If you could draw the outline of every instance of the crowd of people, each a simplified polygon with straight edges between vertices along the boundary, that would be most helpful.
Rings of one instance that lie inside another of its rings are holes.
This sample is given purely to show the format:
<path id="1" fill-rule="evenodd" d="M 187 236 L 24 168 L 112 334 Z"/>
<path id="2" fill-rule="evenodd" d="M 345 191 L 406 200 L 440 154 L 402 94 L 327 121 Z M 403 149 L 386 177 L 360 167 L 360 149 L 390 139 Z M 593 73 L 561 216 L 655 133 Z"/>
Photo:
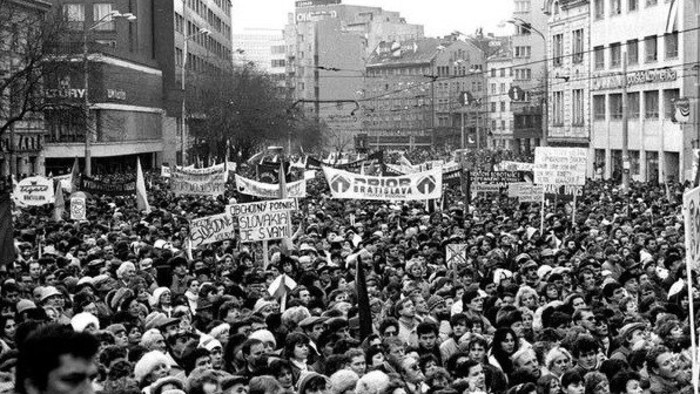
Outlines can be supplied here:
<path id="1" fill-rule="evenodd" d="M 223 212 L 231 198 L 242 199 L 233 186 L 220 198 L 174 197 L 165 179 L 149 174 L 151 213 L 138 212 L 134 197 L 89 196 L 86 221 L 49 221 L 51 206 L 14 211 L 17 259 L 0 267 L 0 392 L 34 393 L 257 394 L 602 394 L 676 393 L 692 391 L 689 306 L 698 304 L 698 293 L 686 290 L 681 199 L 685 185 L 633 184 L 628 191 L 611 182 L 589 180 L 575 207 L 565 196 L 546 202 L 544 216 L 538 204 L 520 204 L 504 195 L 473 196 L 467 205 L 461 189 L 452 190 L 443 204 L 428 206 L 422 201 L 333 200 L 321 173 L 307 184 L 308 197 L 300 200 L 290 243 L 271 242 L 265 263 L 261 244 L 239 244 L 235 238 L 187 251 L 188 220 Z M 373 332 L 361 336 L 356 271 L 364 270 Z M 280 297 L 267 290 L 282 273 L 296 283 Z M 506 155 L 482 153 L 464 158 L 476 166 L 489 166 Z M 445 254 L 447 245 L 467 245 L 464 259 Z"/>

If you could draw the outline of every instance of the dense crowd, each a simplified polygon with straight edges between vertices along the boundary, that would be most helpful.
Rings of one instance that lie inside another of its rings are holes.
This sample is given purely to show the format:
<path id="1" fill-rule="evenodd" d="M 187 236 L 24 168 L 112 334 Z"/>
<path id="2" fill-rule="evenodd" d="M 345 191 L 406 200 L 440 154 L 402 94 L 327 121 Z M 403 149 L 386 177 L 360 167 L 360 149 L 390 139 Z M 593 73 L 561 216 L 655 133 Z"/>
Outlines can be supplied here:
<path id="1" fill-rule="evenodd" d="M 468 393 L 521 394 L 652 394 L 688 392 L 691 386 L 689 304 L 697 304 L 698 292 L 687 293 L 680 197 L 685 185 L 634 184 L 627 192 L 610 182 L 590 180 L 575 207 L 565 196 L 548 202 L 543 216 L 537 204 L 521 204 L 504 196 L 475 196 L 467 206 L 461 190 L 452 190 L 443 203 L 333 200 L 321 173 L 307 184 L 308 195 L 294 216 L 292 246 L 270 242 L 268 265 L 263 260 L 262 245 L 227 240 L 187 252 L 188 220 L 222 212 L 231 199 L 243 199 L 233 187 L 221 198 L 173 197 L 164 178 L 149 174 L 151 213 L 138 212 L 134 197 L 89 196 L 87 221 L 51 221 L 51 206 L 14 211 L 17 259 L 0 267 L 0 387 L 4 392 L 194 394 L 464 394 Z M 356 272 L 364 269 L 373 333 L 361 338 Z M 485 168 L 512 156 L 482 150 L 462 159 Z M 271 295 L 268 288 L 281 273 L 297 284 L 280 298 Z M 447 261 L 446 245 L 467 244 L 466 258 Z M 407 156 L 427 160 L 440 157 L 418 152 Z"/>

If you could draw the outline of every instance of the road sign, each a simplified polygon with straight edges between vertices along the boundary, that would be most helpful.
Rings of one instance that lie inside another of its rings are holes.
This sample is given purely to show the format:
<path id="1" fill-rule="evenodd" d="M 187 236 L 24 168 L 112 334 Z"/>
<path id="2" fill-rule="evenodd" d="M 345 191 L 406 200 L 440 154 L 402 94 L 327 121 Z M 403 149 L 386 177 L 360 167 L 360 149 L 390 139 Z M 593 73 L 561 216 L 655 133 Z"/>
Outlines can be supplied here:
<path id="1" fill-rule="evenodd" d="M 515 86 L 515 85 L 510 88 L 508 92 L 508 96 L 510 97 L 511 101 L 523 101 L 525 98 L 525 93 L 519 86 Z"/>
<path id="2" fill-rule="evenodd" d="M 467 91 L 464 91 L 459 94 L 458 102 L 463 106 L 466 106 L 471 104 L 472 102 L 473 104 L 474 99 L 471 93 Z"/>

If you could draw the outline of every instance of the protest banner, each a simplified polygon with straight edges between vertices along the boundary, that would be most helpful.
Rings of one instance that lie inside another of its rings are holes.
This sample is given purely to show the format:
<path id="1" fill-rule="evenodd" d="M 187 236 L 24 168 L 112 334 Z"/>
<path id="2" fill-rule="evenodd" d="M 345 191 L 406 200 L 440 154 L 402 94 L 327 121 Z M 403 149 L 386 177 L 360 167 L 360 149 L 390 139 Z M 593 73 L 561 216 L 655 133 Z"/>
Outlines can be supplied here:
<path id="1" fill-rule="evenodd" d="M 572 201 L 574 197 L 579 198 L 584 195 L 584 186 L 576 185 L 541 185 L 544 186 L 545 199 L 555 200 L 553 199 L 564 201 Z"/>
<path id="2" fill-rule="evenodd" d="M 38 206 L 53 203 L 54 195 L 54 180 L 41 176 L 36 176 L 34 177 L 29 177 L 22 180 L 18 183 L 13 196 L 16 203 L 21 206 Z"/>
<path id="3" fill-rule="evenodd" d="M 692 294 L 695 290 L 693 286 L 693 270 L 696 273 L 700 272 L 700 187 L 697 187 L 683 194 L 683 208 L 686 256 L 686 287 L 688 294 Z M 697 345 L 695 335 L 691 335 L 691 354 L 697 357 Z M 698 370 L 697 359 L 693 358 L 693 365 L 692 374 L 697 380 Z M 690 316 L 695 316 L 694 303 L 690 302 L 688 307 Z M 695 325 L 695 319 L 690 319 L 690 332 L 696 332 Z M 697 393 L 697 383 L 694 383 L 694 388 Z"/>
<path id="4" fill-rule="evenodd" d="M 463 172 L 460 165 L 456 167 L 452 166 L 449 171 L 445 171 L 443 166 L 443 181 L 444 185 L 448 187 L 452 187 L 456 188 L 462 186 L 462 180 Z"/>
<path id="5" fill-rule="evenodd" d="M 535 185 L 531 183 L 527 182 L 523 182 L 519 183 L 513 183 L 508 185 L 508 196 L 514 198 L 518 198 L 520 203 L 539 203 L 543 201 L 544 197 L 544 189 L 545 189 L 543 185 Z"/>
<path id="6" fill-rule="evenodd" d="M 169 178 L 171 177 L 171 173 L 170 168 L 169 166 L 162 165 L 164 166 L 161 166 L 161 177 L 165 178 Z"/>
<path id="7" fill-rule="evenodd" d="M 75 196 L 70 198 L 70 218 L 73 220 L 86 220 L 86 198 L 79 196 Z"/>
<path id="8" fill-rule="evenodd" d="M 407 175 L 386 177 L 361 175 L 328 167 L 323 167 L 325 177 L 330 186 L 332 197 L 340 199 L 390 200 L 420 200 L 439 199 L 442 195 L 442 169 L 438 168 L 428 171 Z"/>
<path id="9" fill-rule="evenodd" d="M 463 182 L 463 184 L 468 183 L 470 184 L 470 194 L 475 195 L 482 193 L 499 193 L 507 189 L 509 184 L 523 181 L 523 176 L 521 172 L 515 171 L 466 171 L 464 176 L 469 177 L 469 182 Z"/>
<path id="10" fill-rule="evenodd" d="M 249 203 L 228 205 L 226 210 L 230 216 L 238 221 L 240 240 L 243 243 L 262 241 L 285 238 L 291 236 L 290 232 L 291 212 L 298 209 L 296 199 L 285 199 L 264 201 Z"/>
<path id="11" fill-rule="evenodd" d="M 588 153 L 587 149 L 583 148 L 538 147 L 535 152 L 534 176 L 535 178 L 534 183 L 539 184 L 566 185 L 585 185 Z"/>
<path id="12" fill-rule="evenodd" d="M 534 164 L 530 163 L 510 161 L 502 161 L 494 166 L 495 171 L 521 171 L 532 172 L 534 169 Z"/>
<path id="13" fill-rule="evenodd" d="M 117 196 L 130 195 L 135 194 L 136 188 L 136 180 L 128 182 L 105 182 L 82 175 L 80 181 L 80 190 L 91 194 Z"/>
<path id="14" fill-rule="evenodd" d="M 197 247 L 229 239 L 233 239 L 235 236 L 234 220 L 228 212 L 219 214 L 197 219 L 190 220 L 190 230 L 189 234 L 192 247 Z"/>
<path id="15" fill-rule="evenodd" d="M 176 196 L 185 195 L 195 195 L 216 197 L 224 193 L 228 174 L 224 169 L 213 170 L 209 169 L 171 169 L 171 190 Z"/>
<path id="16" fill-rule="evenodd" d="M 468 244 L 447 244 L 446 247 L 446 262 L 447 266 L 454 270 L 454 267 L 461 266 L 466 264 L 466 256 Z"/>
<path id="17" fill-rule="evenodd" d="M 274 199 L 280 197 L 280 185 L 276 184 L 264 183 L 255 181 L 235 174 L 236 187 L 239 193 L 257 197 Z M 306 180 L 299 180 L 301 181 L 291 182 L 286 184 L 287 196 L 291 198 L 302 198 L 306 197 Z"/>

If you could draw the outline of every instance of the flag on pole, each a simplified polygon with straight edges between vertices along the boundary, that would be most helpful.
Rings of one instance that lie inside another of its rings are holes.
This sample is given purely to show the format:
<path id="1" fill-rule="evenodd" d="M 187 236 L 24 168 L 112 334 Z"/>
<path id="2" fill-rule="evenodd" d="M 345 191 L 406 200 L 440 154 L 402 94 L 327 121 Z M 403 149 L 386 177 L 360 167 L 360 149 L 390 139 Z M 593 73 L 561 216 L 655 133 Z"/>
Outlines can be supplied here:
<path id="1" fill-rule="evenodd" d="M 63 217 L 65 210 L 65 202 L 61 185 L 59 180 L 55 185 L 54 208 L 53 217 L 56 222 L 61 221 Z"/>
<path id="2" fill-rule="evenodd" d="M 370 335 L 372 334 L 372 320 L 369 297 L 367 290 L 366 278 L 361 257 L 358 255 L 356 264 L 356 278 L 355 283 L 356 287 L 359 315 L 359 322 L 360 328 L 359 332 L 360 336 L 360 341 L 362 341 Z"/>
<path id="3" fill-rule="evenodd" d="M 296 288 L 297 284 L 294 280 L 285 274 L 281 274 L 272 282 L 268 288 L 268 293 L 273 297 L 280 300 L 280 311 L 283 312 L 286 306 L 286 297 L 288 293 Z"/>
<path id="4" fill-rule="evenodd" d="M 15 248 L 13 236 L 12 203 L 11 195 L 9 190 L 2 190 L 0 193 L 0 223 L 4 223 L 0 228 L 0 265 L 5 265 L 12 264 L 15 259 Z"/>
<path id="5" fill-rule="evenodd" d="M 671 0 L 669 5 L 669 9 L 666 22 L 665 31 L 666 34 L 670 34 L 674 32 L 677 32 L 678 28 L 678 17 L 679 9 L 678 0 Z"/>
<path id="6" fill-rule="evenodd" d="M 138 209 L 142 211 L 146 211 L 146 213 L 150 213 L 151 210 L 148 202 L 146 190 L 145 181 L 140 162 L 140 160 L 137 156 L 137 166 L 136 189 L 136 193 L 137 205 Z"/>
<path id="7" fill-rule="evenodd" d="M 78 159 L 79 158 L 75 157 L 73 167 L 71 173 L 71 185 L 72 189 L 69 191 L 72 193 L 79 191 L 80 179 L 79 164 Z"/>

